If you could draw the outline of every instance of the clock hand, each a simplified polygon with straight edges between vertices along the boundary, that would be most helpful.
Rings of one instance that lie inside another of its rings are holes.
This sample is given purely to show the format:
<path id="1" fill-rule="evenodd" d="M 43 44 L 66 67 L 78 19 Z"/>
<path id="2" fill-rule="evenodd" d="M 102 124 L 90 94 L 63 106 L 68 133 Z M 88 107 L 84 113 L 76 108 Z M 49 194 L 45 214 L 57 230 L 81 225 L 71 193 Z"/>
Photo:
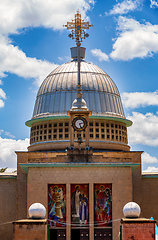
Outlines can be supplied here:
<path id="1" fill-rule="evenodd" d="M 84 124 L 80 122 L 79 125 L 81 129 L 83 125 Z"/>

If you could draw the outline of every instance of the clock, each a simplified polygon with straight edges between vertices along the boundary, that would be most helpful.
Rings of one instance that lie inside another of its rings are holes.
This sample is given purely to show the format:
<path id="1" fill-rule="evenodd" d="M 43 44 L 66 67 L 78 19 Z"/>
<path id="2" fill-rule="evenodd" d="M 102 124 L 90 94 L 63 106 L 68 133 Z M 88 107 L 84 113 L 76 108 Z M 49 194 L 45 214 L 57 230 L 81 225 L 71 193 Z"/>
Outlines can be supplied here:
<path id="1" fill-rule="evenodd" d="M 82 131 L 85 130 L 86 126 L 87 128 L 87 122 L 85 118 L 83 117 L 77 116 L 79 117 L 75 117 L 72 122 L 72 127 L 73 125 L 74 130 L 78 131 Z"/>

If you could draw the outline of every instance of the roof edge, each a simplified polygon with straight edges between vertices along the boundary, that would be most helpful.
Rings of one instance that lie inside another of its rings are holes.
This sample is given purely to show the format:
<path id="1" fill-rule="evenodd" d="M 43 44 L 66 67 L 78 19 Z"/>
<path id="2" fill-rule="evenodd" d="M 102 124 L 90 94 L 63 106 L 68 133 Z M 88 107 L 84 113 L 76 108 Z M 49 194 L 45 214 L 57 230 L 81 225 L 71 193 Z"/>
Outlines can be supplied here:
<path id="1" fill-rule="evenodd" d="M 33 124 L 39 122 L 52 120 L 65 119 L 70 119 L 70 117 L 65 115 L 66 116 L 57 115 L 59 116 L 45 116 L 37 118 L 33 118 L 25 122 L 25 125 L 29 127 L 32 127 Z M 132 125 L 132 121 L 125 118 L 122 118 L 110 116 L 104 116 L 94 115 L 89 117 L 91 118 L 89 119 L 98 119 L 111 120 L 121 122 L 126 124 L 126 127 L 130 127 Z"/>

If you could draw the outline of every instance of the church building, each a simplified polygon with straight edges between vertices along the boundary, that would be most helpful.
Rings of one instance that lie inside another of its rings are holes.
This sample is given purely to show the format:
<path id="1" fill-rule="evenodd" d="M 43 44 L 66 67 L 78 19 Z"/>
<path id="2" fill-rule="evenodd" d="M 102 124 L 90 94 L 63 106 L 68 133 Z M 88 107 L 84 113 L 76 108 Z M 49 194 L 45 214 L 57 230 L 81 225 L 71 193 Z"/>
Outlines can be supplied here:
<path id="1" fill-rule="evenodd" d="M 9 222 L 28 218 L 28 208 L 34 203 L 42 203 L 46 209 L 46 219 L 48 219 L 49 235 L 49 240 L 120 240 L 119 234 L 120 220 L 123 216 L 123 208 L 126 203 L 133 201 L 141 205 L 141 217 L 158 219 L 157 201 L 158 197 L 158 174 L 141 173 L 141 157 L 142 151 L 131 151 L 128 142 L 127 128 L 133 124 L 125 116 L 119 90 L 109 75 L 96 65 L 85 61 L 85 48 L 81 46 L 81 42 L 89 35 L 85 31 L 89 29 L 89 23 L 81 19 L 81 15 L 77 12 L 73 21 L 67 23 L 66 28 L 71 30 L 69 37 L 76 41 L 76 47 L 71 47 L 71 54 L 72 60 L 59 66 L 48 75 L 39 88 L 36 99 L 32 118 L 26 122 L 26 126 L 30 127 L 30 144 L 27 151 L 17 151 L 17 174 L 0 174 L 0 187 L 1 191 L 0 200 L 0 223 Z M 6 240 L 13 239 L 12 223 L 0 226 L 0 240 Z"/>

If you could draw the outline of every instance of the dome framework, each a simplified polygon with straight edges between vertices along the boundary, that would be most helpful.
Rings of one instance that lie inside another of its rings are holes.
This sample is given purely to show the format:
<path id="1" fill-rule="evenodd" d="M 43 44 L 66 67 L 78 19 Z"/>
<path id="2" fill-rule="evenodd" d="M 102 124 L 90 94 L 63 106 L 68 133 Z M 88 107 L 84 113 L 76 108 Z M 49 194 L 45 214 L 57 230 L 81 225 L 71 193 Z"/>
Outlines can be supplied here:
<path id="1" fill-rule="evenodd" d="M 73 60 L 58 67 L 46 77 L 39 90 L 37 96 L 33 116 L 33 118 L 37 118 L 46 115 L 53 116 L 57 115 L 66 116 L 68 111 L 69 111 L 76 96 L 77 84 L 77 61 Z M 111 78 L 101 69 L 95 65 L 82 60 L 81 63 L 81 83 L 82 87 L 83 99 L 85 100 L 90 111 L 92 111 L 92 115 L 101 116 L 107 116 L 114 115 L 118 117 L 125 118 L 122 104 L 119 92 L 115 84 Z"/>

